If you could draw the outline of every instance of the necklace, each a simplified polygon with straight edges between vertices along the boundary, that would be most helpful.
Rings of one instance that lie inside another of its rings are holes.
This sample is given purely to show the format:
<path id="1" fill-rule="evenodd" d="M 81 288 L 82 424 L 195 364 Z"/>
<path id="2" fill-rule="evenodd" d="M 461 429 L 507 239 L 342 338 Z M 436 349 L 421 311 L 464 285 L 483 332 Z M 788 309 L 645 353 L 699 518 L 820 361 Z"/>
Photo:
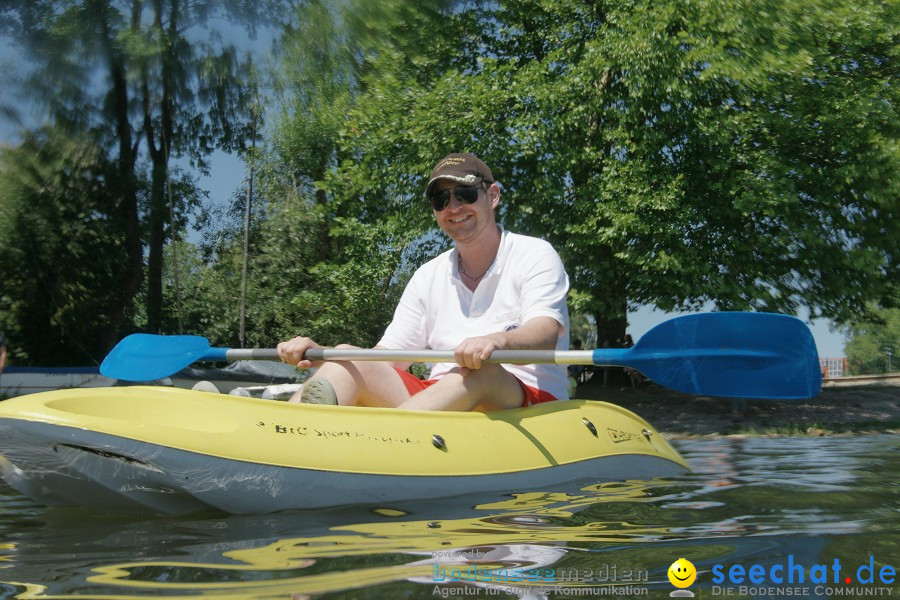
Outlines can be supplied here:
<path id="1" fill-rule="evenodd" d="M 477 276 L 473 276 L 465 271 L 462 264 L 462 259 L 460 254 L 458 254 L 457 261 L 458 265 L 458 269 L 461 274 L 469 278 L 472 282 L 476 282 L 483 278 L 490 269 L 496 259 L 496 255 L 494 258 L 485 270 L 484 272 Z"/>

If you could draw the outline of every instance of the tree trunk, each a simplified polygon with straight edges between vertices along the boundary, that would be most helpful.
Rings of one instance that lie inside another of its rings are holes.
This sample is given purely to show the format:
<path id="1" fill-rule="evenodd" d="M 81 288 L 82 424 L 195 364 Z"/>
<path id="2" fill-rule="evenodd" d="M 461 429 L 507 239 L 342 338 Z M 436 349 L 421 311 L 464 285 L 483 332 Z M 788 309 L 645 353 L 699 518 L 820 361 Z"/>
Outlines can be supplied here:
<path id="1" fill-rule="evenodd" d="M 622 342 L 626 333 L 627 321 L 626 317 L 608 317 L 604 315 L 594 315 L 597 331 L 598 347 L 622 347 Z"/>
<path id="2" fill-rule="evenodd" d="M 606 245 L 597 247 L 594 262 L 596 266 L 591 275 L 591 279 L 583 283 L 593 296 L 592 311 L 596 323 L 598 347 L 621 347 L 627 327 L 627 279 L 611 247 Z"/>
<path id="3" fill-rule="evenodd" d="M 154 25 L 163 44 L 160 59 L 161 96 L 158 101 L 159 117 L 158 125 L 153 118 L 154 105 L 147 81 L 148 73 L 144 73 L 143 95 L 144 119 L 144 131 L 152 164 L 151 196 L 148 220 L 149 234 L 146 311 L 147 315 L 147 329 L 152 332 L 160 332 L 162 328 L 163 296 L 163 277 L 165 234 L 165 223 L 169 212 L 166 198 L 168 165 L 174 129 L 173 105 L 174 101 L 173 82 L 173 64 L 177 60 L 173 57 L 169 34 L 175 29 L 179 13 L 179 2 L 170 2 L 169 31 L 163 28 L 164 4 L 159 0 L 154 3 Z"/>
<path id="4" fill-rule="evenodd" d="M 107 67 L 113 86 L 113 110 L 118 145 L 117 174 L 120 187 L 119 193 L 120 201 L 118 216 L 124 233 L 126 262 L 121 280 L 110 297 L 108 308 L 109 321 L 101 342 L 104 349 L 111 349 L 121 336 L 129 316 L 134 298 L 141 286 L 143 275 L 142 241 L 138 207 L 137 186 L 135 171 L 137 144 L 133 143 L 132 129 L 129 120 L 129 107 L 128 86 L 123 57 L 117 46 L 109 25 L 108 5 L 104 2 L 93 2 L 93 7 L 96 12 L 101 33 L 100 40 L 104 47 Z"/>
<path id="5" fill-rule="evenodd" d="M 597 331 L 598 347 L 618 348 L 622 346 L 627 324 L 627 320 L 625 311 L 626 303 L 623 299 L 620 303 L 622 309 L 620 314 L 607 313 L 594 315 Z M 623 369 L 618 367 L 609 367 L 602 369 L 602 385 L 619 386 L 627 384 Z"/>
<path id="6" fill-rule="evenodd" d="M 325 219 L 319 231 L 319 242 L 318 247 L 320 260 L 328 261 L 334 258 L 334 248 L 332 248 L 332 241 L 329 229 L 330 226 L 327 207 L 329 199 L 325 190 L 317 189 L 315 193 L 316 203 L 324 209 Z M 322 157 L 313 175 L 314 181 L 320 181 L 324 180 L 328 167 L 326 158 Z"/>
<path id="7" fill-rule="evenodd" d="M 163 152 L 153 152 L 153 159 L 150 206 L 148 218 L 149 231 L 148 236 L 147 290 L 146 308 L 147 322 L 147 330 L 156 333 L 161 332 L 162 324 L 163 282 L 163 254 L 165 239 L 165 225 L 167 206 L 165 196 L 165 172 L 166 166 Z"/>

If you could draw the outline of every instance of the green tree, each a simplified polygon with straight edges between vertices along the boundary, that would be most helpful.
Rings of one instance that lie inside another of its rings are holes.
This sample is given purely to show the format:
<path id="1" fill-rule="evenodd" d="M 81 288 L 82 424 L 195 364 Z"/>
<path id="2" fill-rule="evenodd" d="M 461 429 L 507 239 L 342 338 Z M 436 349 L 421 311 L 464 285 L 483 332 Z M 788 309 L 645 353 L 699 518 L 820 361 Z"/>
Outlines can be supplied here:
<path id="1" fill-rule="evenodd" d="M 900 359 L 896 357 L 900 345 L 900 309 L 896 308 L 885 309 L 875 307 L 869 311 L 873 316 L 869 320 L 853 324 L 848 329 L 849 336 L 845 350 L 851 375 L 884 373 L 888 371 L 888 364 L 890 361 L 892 372 L 897 372 Z"/>
<path id="2" fill-rule="evenodd" d="M 118 167 L 107 183 L 111 196 L 120 199 L 113 209 L 125 230 L 122 277 L 108 292 L 109 325 L 103 337 L 108 346 L 133 325 L 129 320 L 134 297 L 140 292 L 146 270 L 143 316 L 145 328 L 158 331 L 162 323 L 162 256 L 166 239 L 178 236 L 167 229 L 179 222 L 196 194 L 177 195 L 171 188 L 170 158 L 185 157 L 202 172 L 207 155 L 216 147 L 231 150 L 242 148 L 249 128 L 247 95 L 256 80 L 241 77 L 253 72 L 241 58 L 233 43 L 207 28 L 212 19 L 224 17 L 251 34 L 262 18 L 274 18 L 287 3 L 278 0 L 250 3 L 234 0 L 228 2 L 172 0 L 17 0 L 4 5 L 1 23 L 19 42 L 33 66 L 25 88 L 27 99 L 45 106 L 53 124 L 75 136 L 90 135 Z M 146 187 L 142 190 L 137 182 L 146 179 Z"/>
<path id="3" fill-rule="evenodd" d="M 0 282 L 0 327 L 11 338 L 10 350 L 17 361 L 28 364 L 75 365 L 98 364 L 107 350 L 102 343 L 107 325 L 108 298 L 99 291 L 111 288 L 122 278 L 123 264 L 120 258 L 126 243 L 122 227 L 116 224 L 115 199 L 106 183 L 116 172 L 116 165 L 105 160 L 105 152 L 88 139 L 71 138 L 55 129 L 46 129 L 28 135 L 20 146 L 0 151 Z"/>
<path id="4" fill-rule="evenodd" d="M 600 341 L 624 335 L 627 308 L 650 303 L 667 310 L 696 308 L 710 301 L 719 308 L 794 312 L 804 304 L 813 314 L 845 322 L 866 309 L 867 300 L 897 301 L 897 168 L 896 4 L 870 0 L 850 5 L 819 0 L 754 2 L 723 0 L 681 3 L 508 0 L 443 14 L 439 38 L 462 27 L 480 43 L 461 43 L 453 59 L 442 57 L 421 74 L 397 67 L 396 44 L 374 54 L 344 126 L 342 161 L 330 182 L 348 199 L 380 198 L 383 206 L 369 218 L 394 219 L 423 234 L 429 226 L 417 200 L 430 164 L 448 151 L 469 150 L 483 155 L 505 187 L 503 220 L 508 227 L 549 238 L 560 250 L 572 276 L 577 308 L 595 316 Z"/>
<path id="5" fill-rule="evenodd" d="M 302 331 L 325 343 L 351 342 L 369 346 L 377 341 L 391 315 L 411 263 L 410 257 L 422 229 L 409 227 L 394 196 L 399 190 L 408 195 L 408 188 L 382 176 L 386 162 L 375 171 L 359 172 L 362 180 L 374 182 L 372 195 L 355 185 L 361 179 L 345 177 L 341 164 L 365 157 L 354 140 L 362 131 L 347 129 L 347 114 L 362 100 L 371 101 L 373 92 L 365 88 L 372 72 L 386 69 L 425 79 L 424 73 L 442 63 L 431 55 L 453 56 L 458 40 L 472 38 L 471 32 L 457 39 L 449 29 L 442 30 L 447 37 L 434 37 L 433 29 L 442 25 L 440 8 L 454 3 L 430 3 L 426 6 L 394 0 L 326 2 L 313 0 L 299 7 L 296 28 L 288 29 L 278 43 L 281 57 L 275 86 L 278 111 L 273 118 L 272 134 L 255 165 L 264 209 L 254 237 L 251 282 L 255 331 L 282 338 Z"/>
<path id="6" fill-rule="evenodd" d="M 229 2 L 189 2 L 185 0 L 155 0 L 144 2 L 133 1 L 130 9 L 146 11 L 148 23 L 132 21 L 129 34 L 135 42 L 134 64 L 139 78 L 139 95 L 142 108 L 141 128 L 151 165 L 151 184 L 147 219 L 148 237 L 146 317 L 148 330 L 159 330 L 163 321 L 163 250 L 166 238 L 178 234 L 166 231 L 172 212 L 184 207 L 184 199 L 192 196 L 173 194 L 170 189 L 170 156 L 187 156 L 203 170 L 207 156 L 216 148 L 240 151 L 249 143 L 252 118 L 250 111 L 258 82 L 252 60 L 241 60 L 235 45 L 212 36 L 200 44 L 189 34 L 218 16 L 233 19 L 252 30 L 258 18 L 277 7 L 278 3 L 264 2 L 249 5 L 237 0 Z"/>

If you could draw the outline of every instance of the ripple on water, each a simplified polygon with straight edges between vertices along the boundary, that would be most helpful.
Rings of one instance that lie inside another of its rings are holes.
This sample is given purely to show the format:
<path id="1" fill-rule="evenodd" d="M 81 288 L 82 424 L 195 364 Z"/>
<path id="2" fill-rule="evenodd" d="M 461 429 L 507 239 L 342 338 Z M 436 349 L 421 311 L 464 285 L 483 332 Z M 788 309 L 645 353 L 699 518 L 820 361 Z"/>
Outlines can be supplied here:
<path id="1" fill-rule="evenodd" d="M 839 558 L 848 564 L 864 556 L 897 557 L 897 435 L 819 438 L 722 438 L 677 441 L 677 446 L 694 470 L 690 475 L 664 480 L 588 486 L 575 490 L 511 494 L 507 499 L 453 500 L 412 506 L 349 509 L 256 516 L 196 515 L 176 518 L 100 516 L 83 511 L 47 510 L 0 486 L 0 579 L 42 587 L 44 595 L 91 596 L 150 596 L 204 593 L 249 598 L 292 597 L 330 592 L 351 597 L 431 597 L 437 569 L 475 568 L 492 576 L 515 569 L 550 569 L 569 578 L 554 585 L 571 586 L 624 584 L 626 575 L 645 588 L 671 591 L 665 572 L 675 558 L 687 556 L 701 573 L 696 587 L 708 587 L 710 568 L 718 563 L 775 564 L 790 554 L 805 565 Z M 15 596 L 8 583 L 0 598 Z M 494 582 L 497 592 L 509 589 Z"/>

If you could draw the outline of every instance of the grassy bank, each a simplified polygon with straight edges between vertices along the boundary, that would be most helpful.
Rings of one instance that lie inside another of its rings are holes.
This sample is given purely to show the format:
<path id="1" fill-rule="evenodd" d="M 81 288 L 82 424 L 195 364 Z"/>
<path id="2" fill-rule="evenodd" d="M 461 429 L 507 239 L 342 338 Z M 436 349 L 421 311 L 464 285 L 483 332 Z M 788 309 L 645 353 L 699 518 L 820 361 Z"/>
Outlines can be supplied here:
<path id="1" fill-rule="evenodd" d="M 576 398 L 602 400 L 616 404 L 635 412 L 668 437 L 745 434 L 754 435 L 822 435 L 877 432 L 896 433 L 900 430 L 900 386 L 891 385 L 877 386 L 873 385 L 824 389 L 818 397 L 807 400 L 781 401 L 757 400 L 734 400 L 681 394 L 646 382 L 636 388 L 614 378 L 605 386 L 598 380 L 579 385 L 576 394 Z"/>

